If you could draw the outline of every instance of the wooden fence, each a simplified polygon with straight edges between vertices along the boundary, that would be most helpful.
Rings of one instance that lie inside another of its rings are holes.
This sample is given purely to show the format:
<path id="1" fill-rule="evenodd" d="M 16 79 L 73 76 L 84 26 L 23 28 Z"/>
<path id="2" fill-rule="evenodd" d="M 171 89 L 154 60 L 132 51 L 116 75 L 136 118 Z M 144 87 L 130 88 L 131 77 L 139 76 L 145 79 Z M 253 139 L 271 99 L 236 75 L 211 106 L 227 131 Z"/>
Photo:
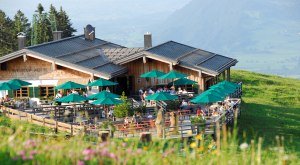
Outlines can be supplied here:
<path id="1" fill-rule="evenodd" d="M 25 112 L 2 106 L 1 107 L 1 111 L 3 114 L 4 115 L 12 119 L 23 120 L 27 121 L 34 124 L 47 127 L 52 128 L 57 132 L 61 131 L 70 133 L 71 135 L 75 135 L 85 131 L 85 127 L 83 126 L 75 125 L 61 122 L 51 119 L 49 119 L 39 116 Z"/>

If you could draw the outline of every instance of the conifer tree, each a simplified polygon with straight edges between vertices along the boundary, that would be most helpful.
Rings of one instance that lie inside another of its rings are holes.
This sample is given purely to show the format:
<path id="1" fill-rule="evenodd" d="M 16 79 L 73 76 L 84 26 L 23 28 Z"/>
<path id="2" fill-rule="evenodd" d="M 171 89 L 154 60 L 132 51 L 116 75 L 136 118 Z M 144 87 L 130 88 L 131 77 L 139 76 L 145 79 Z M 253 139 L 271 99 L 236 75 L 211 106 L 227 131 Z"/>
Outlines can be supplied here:
<path id="1" fill-rule="evenodd" d="M 73 33 L 76 32 L 76 28 L 75 30 L 72 26 L 72 24 L 69 18 L 69 17 L 66 12 L 61 8 L 63 7 L 60 7 L 60 12 L 59 10 L 57 20 L 58 24 L 58 28 L 57 26 L 58 30 L 64 31 L 63 32 L 62 37 L 65 38 L 65 37 L 69 37 L 73 36 Z"/>
<path id="2" fill-rule="evenodd" d="M 13 51 L 14 44 L 13 41 L 13 34 L 11 29 L 13 28 L 13 21 L 8 17 L 6 15 L 4 11 L 0 10 L 0 56 L 6 55 L 7 54 Z"/>
<path id="3" fill-rule="evenodd" d="M 13 23 L 14 27 L 13 28 L 13 35 L 15 40 L 14 45 L 14 50 L 17 50 L 18 48 L 17 41 L 17 37 L 18 33 L 23 32 L 25 34 L 27 43 L 26 42 L 26 46 L 29 46 L 30 44 L 30 23 L 29 23 L 27 18 L 22 11 L 18 10 L 14 17 Z"/>

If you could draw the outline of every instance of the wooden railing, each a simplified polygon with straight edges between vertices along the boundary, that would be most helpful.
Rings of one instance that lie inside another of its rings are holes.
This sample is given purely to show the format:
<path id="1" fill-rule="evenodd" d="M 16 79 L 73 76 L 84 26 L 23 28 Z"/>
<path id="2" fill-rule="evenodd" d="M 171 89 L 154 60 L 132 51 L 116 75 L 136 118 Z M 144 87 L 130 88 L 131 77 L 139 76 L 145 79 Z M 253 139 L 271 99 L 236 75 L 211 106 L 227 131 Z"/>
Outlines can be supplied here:
<path id="1" fill-rule="evenodd" d="M 1 111 L 3 114 L 4 115 L 12 119 L 23 120 L 27 121 L 34 124 L 47 127 L 52 128 L 57 132 L 61 131 L 70 133 L 71 135 L 75 135 L 81 133 L 79 132 L 84 132 L 85 128 L 84 126 L 75 125 L 61 122 L 51 119 L 49 119 L 39 116 L 25 112 L 2 106 L 1 107 Z"/>

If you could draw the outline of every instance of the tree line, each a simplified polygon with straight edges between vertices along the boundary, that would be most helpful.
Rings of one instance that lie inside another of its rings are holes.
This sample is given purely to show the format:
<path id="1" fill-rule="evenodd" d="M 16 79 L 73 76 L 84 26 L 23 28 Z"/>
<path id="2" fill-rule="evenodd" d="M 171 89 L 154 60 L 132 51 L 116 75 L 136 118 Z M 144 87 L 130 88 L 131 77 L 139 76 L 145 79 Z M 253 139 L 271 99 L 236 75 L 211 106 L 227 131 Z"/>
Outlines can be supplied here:
<path id="1" fill-rule="evenodd" d="M 33 29 L 32 26 L 28 19 L 22 11 L 18 10 L 16 14 L 14 15 L 13 19 L 9 18 L 5 13 L 5 12 L 0 9 L 0 57 L 4 55 L 8 54 L 14 51 L 18 50 L 18 46 L 17 37 L 18 33 L 23 32 L 26 37 L 26 46 L 31 46 L 31 37 L 33 30 L 34 30 L 36 44 L 44 43 L 45 42 L 52 41 L 53 39 L 51 24 L 48 20 L 41 17 L 37 17 L 36 23 Z M 61 6 L 58 11 L 51 3 L 48 13 L 41 4 L 38 4 L 37 8 L 34 13 L 38 15 L 43 15 L 47 14 L 55 17 L 56 27 L 58 31 L 63 31 L 62 38 L 73 36 L 73 34 L 77 30 L 73 28 L 71 21 L 67 13 L 63 9 Z"/>

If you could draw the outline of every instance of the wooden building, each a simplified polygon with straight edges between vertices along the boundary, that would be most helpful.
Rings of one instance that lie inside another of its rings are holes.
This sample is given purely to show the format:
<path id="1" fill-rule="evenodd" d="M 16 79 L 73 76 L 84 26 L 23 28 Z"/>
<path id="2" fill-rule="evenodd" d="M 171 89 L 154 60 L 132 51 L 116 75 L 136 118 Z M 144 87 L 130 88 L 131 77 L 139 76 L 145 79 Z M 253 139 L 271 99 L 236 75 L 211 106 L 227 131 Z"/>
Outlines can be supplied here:
<path id="1" fill-rule="evenodd" d="M 58 38 L 54 41 L 24 48 L 20 45 L 20 50 L 4 56 L 0 58 L 1 67 L 0 68 L 0 81 L 7 81 L 14 78 L 17 78 L 31 82 L 32 86 L 22 88 L 16 94 L 21 97 L 33 97 L 54 96 L 54 86 L 58 85 L 69 80 L 84 84 L 100 77 L 106 79 L 118 82 L 119 84 L 114 90 L 118 93 L 125 91 L 129 94 L 133 94 L 143 87 L 149 86 L 153 86 L 158 83 L 162 84 L 170 82 L 172 80 L 162 80 L 146 79 L 140 78 L 141 74 L 155 69 L 165 72 L 173 70 L 188 74 L 190 79 L 197 81 L 199 85 L 199 92 L 203 91 L 213 84 L 220 78 L 230 80 L 230 68 L 236 64 L 237 60 L 172 41 L 169 41 L 156 46 L 152 46 L 152 41 L 151 34 L 145 34 L 144 42 L 145 48 L 127 48 L 123 46 L 99 39 L 95 38 L 94 32 L 90 37 L 90 30 L 96 30 L 89 24 L 85 29 L 85 34 L 62 39 Z M 25 43 L 25 37 L 19 37 L 19 44 Z"/>

